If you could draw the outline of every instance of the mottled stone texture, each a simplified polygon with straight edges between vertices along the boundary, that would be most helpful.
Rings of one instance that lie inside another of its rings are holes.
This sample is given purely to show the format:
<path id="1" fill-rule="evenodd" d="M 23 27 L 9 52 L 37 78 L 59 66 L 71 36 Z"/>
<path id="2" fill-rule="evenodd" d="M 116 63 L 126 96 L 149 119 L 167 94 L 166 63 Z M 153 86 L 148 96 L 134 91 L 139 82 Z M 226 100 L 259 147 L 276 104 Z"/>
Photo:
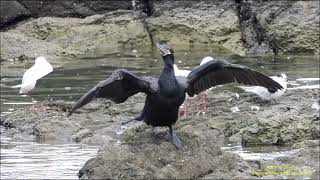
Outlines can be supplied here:
<path id="1" fill-rule="evenodd" d="M 5 59 L 23 56 L 34 58 L 35 51 L 55 57 L 64 56 L 70 56 L 74 57 L 86 53 L 110 53 L 135 49 L 146 51 L 151 50 L 156 42 L 163 41 L 170 43 L 176 50 L 191 50 L 195 48 L 210 49 L 214 48 L 239 55 L 260 54 L 306 53 L 319 54 L 319 1 L 288 1 L 218 0 L 214 1 L 206 0 L 179 1 L 159 0 L 142 0 L 102 1 L 34 1 L 20 0 L 18 1 L 1 1 L 0 14 L 1 44 L 1 58 Z M 20 43 L 24 41 L 31 43 Z"/>

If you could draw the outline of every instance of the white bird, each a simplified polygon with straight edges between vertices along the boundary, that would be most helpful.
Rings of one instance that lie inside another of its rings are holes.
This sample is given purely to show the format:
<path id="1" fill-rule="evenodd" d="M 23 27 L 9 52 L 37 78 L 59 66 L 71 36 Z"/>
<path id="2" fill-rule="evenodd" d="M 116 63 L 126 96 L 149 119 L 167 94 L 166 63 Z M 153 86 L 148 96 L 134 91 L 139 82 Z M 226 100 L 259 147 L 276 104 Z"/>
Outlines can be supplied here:
<path id="1" fill-rule="evenodd" d="M 212 90 L 214 87 L 210 88 L 206 90 L 204 95 L 203 98 L 203 110 L 204 108 L 203 112 L 205 115 L 206 111 L 207 97 L 207 95 L 208 91 Z M 215 60 L 210 56 L 206 56 L 208 57 L 203 58 L 200 64 L 200 66 L 204 64 L 213 60 Z M 198 97 L 197 95 L 196 99 L 197 113 L 198 111 Z"/>
<path id="2" fill-rule="evenodd" d="M 176 64 L 173 65 L 174 71 L 174 73 L 177 78 L 181 77 L 179 76 L 186 77 L 187 77 L 191 71 L 187 70 L 180 70 L 177 66 Z M 188 106 L 188 101 L 187 103 L 188 96 L 186 93 L 186 98 L 183 104 L 184 111 L 183 114 L 184 117 L 187 116 Z"/>
<path id="3" fill-rule="evenodd" d="M 175 76 L 177 77 L 181 76 L 183 77 L 187 77 L 191 71 L 189 70 L 182 70 L 178 68 L 176 64 L 173 65 Z M 203 58 L 200 64 L 200 66 L 208 62 L 213 60 L 213 58 L 209 56 Z M 187 95 L 186 98 L 186 99 L 183 106 L 184 106 L 184 112 L 183 116 L 185 116 L 187 115 L 188 105 L 187 101 L 188 97 Z M 205 114 L 206 110 L 206 101 L 207 91 L 205 91 L 205 94 L 203 98 L 204 112 Z M 198 97 L 197 95 L 196 98 L 196 110 L 197 114 L 199 112 Z M 210 87 L 209 91 L 211 89 Z"/>
<path id="4" fill-rule="evenodd" d="M 14 86 L 11 87 L 14 88 L 20 88 L 19 94 L 29 94 L 30 91 L 34 89 L 36 84 L 37 80 L 52 72 L 53 70 L 52 66 L 45 58 L 45 57 L 40 56 L 35 60 L 35 64 L 29 69 L 25 72 L 22 79 L 22 83 L 18 85 Z M 41 106 L 40 106 L 42 110 L 45 110 L 45 108 L 41 102 Z M 31 97 L 32 99 L 33 102 L 33 97 Z M 34 108 L 34 104 L 32 107 Z"/>
<path id="5" fill-rule="evenodd" d="M 201 65 L 202 65 L 208 62 L 213 60 L 214 59 L 210 56 L 206 56 L 208 57 L 203 58 L 200 64 Z"/>
<path id="6" fill-rule="evenodd" d="M 248 92 L 251 92 L 256 94 L 263 100 L 269 101 L 278 99 L 280 97 L 284 94 L 287 88 L 287 76 L 283 73 L 279 74 L 281 75 L 275 76 L 271 76 L 272 79 L 280 84 L 280 85 L 284 88 L 275 92 L 270 92 L 267 88 L 259 86 L 249 86 L 251 87 L 243 86 L 237 86 Z"/>
<path id="7" fill-rule="evenodd" d="M 176 64 L 173 65 L 175 76 L 180 76 L 187 77 L 191 71 L 189 70 L 180 70 L 177 66 Z"/>

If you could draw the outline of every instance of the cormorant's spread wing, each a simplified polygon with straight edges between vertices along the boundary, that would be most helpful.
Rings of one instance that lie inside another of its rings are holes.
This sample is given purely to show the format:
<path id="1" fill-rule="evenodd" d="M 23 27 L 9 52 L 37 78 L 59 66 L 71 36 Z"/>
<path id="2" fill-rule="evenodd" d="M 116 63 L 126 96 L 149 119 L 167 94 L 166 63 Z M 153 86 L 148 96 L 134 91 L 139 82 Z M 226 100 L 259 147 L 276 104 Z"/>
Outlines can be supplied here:
<path id="1" fill-rule="evenodd" d="M 78 101 L 73 107 L 68 115 L 68 116 L 72 115 L 75 110 L 85 105 L 91 101 L 95 98 L 106 98 L 111 100 L 117 103 L 121 103 L 127 100 L 129 97 L 141 92 L 148 94 L 156 92 L 158 87 L 157 78 L 147 77 L 139 77 L 123 69 L 120 69 L 113 72 L 109 78 L 105 80 L 100 82 L 81 97 Z"/>
<path id="2" fill-rule="evenodd" d="M 278 90 L 284 88 L 280 84 L 276 82 L 267 76 L 254 70 L 242 65 L 232 64 L 222 60 L 217 60 L 215 59 L 195 68 L 191 72 L 187 77 L 187 92 L 190 97 L 201 92 L 211 87 L 224 84 L 236 82 L 240 84 L 255 86 L 262 86 L 267 88 L 270 92 L 274 92 Z"/>

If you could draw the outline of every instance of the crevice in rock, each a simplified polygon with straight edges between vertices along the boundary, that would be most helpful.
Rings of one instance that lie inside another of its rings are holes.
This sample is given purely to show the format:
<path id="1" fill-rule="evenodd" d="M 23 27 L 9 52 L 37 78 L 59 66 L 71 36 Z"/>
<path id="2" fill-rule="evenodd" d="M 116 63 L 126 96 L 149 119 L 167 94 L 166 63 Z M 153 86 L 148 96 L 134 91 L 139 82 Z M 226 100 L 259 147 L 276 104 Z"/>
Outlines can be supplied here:
<path id="1" fill-rule="evenodd" d="M 149 38 L 151 42 L 151 49 L 154 45 L 154 39 L 151 32 L 150 31 L 149 27 L 146 21 L 145 20 L 144 18 L 143 23 L 145 28 L 147 32 Z"/>
<path id="2" fill-rule="evenodd" d="M 278 53 L 277 49 L 272 45 L 276 45 L 273 43 L 269 43 L 266 39 L 264 34 L 265 34 L 263 27 L 260 24 L 257 18 L 257 13 L 253 12 L 249 4 L 249 3 L 244 0 L 235 0 L 235 5 L 239 19 L 240 29 L 242 33 L 244 43 L 248 51 L 248 54 L 264 53 L 268 53 L 269 51 L 273 51 L 274 55 Z M 265 47 L 262 46 L 267 46 Z"/>
<path id="3" fill-rule="evenodd" d="M 146 14 L 148 17 L 152 15 L 154 12 L 153 0 L 140 0 L 140 2 L 142 5 L 142 12 Z"/>
<path id="4" fill-rule="evenodd" d="M 210 169 L 208 171 L 197 176 L 196 179 L 204 178 L 204 177 L 213 173 L 213 171 L 214 170 Z"/>

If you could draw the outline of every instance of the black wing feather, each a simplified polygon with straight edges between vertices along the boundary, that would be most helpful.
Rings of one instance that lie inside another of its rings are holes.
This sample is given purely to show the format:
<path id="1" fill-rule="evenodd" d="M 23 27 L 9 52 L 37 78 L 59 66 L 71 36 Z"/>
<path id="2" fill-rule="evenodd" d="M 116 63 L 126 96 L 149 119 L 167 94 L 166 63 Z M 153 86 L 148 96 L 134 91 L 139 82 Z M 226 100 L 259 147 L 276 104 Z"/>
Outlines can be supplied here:
<path id="1" fill-rule="evenodd" d="M 242 65 L 232 64 L 222 60 L 215 59 L 193 69 L 187 77 L 187 92 L 190 97 L 201 92 L 211 87 L 224 84 L 236 82 L 240 84 L 255 86 L 262 86 L 268 88 L 269 91 L 276 91 L 279 89 L 284 89 L 281 85 L 267 76 L 248 67 Z"/>
<path id="2" fill-rule="evenodd" d="M 68 116 L 72 115 L 74 111 L 90 102 L 95 98 L 106 98 L 111 100 L 117 103 L 121 103 L 125 101 L 130 97 L 138 93 L 139 92 L 143 92 L 147 94 L 155 92 L 157 88 L 156 83 L 156 78 L 146 77 L 141 78 L 135 75 L 124 69 L 120 69 L 113 72 L 109 78 L 105 80 L 100 82 L 81 97 L 78 101 L 73 107 L 68 115 Z"/>

